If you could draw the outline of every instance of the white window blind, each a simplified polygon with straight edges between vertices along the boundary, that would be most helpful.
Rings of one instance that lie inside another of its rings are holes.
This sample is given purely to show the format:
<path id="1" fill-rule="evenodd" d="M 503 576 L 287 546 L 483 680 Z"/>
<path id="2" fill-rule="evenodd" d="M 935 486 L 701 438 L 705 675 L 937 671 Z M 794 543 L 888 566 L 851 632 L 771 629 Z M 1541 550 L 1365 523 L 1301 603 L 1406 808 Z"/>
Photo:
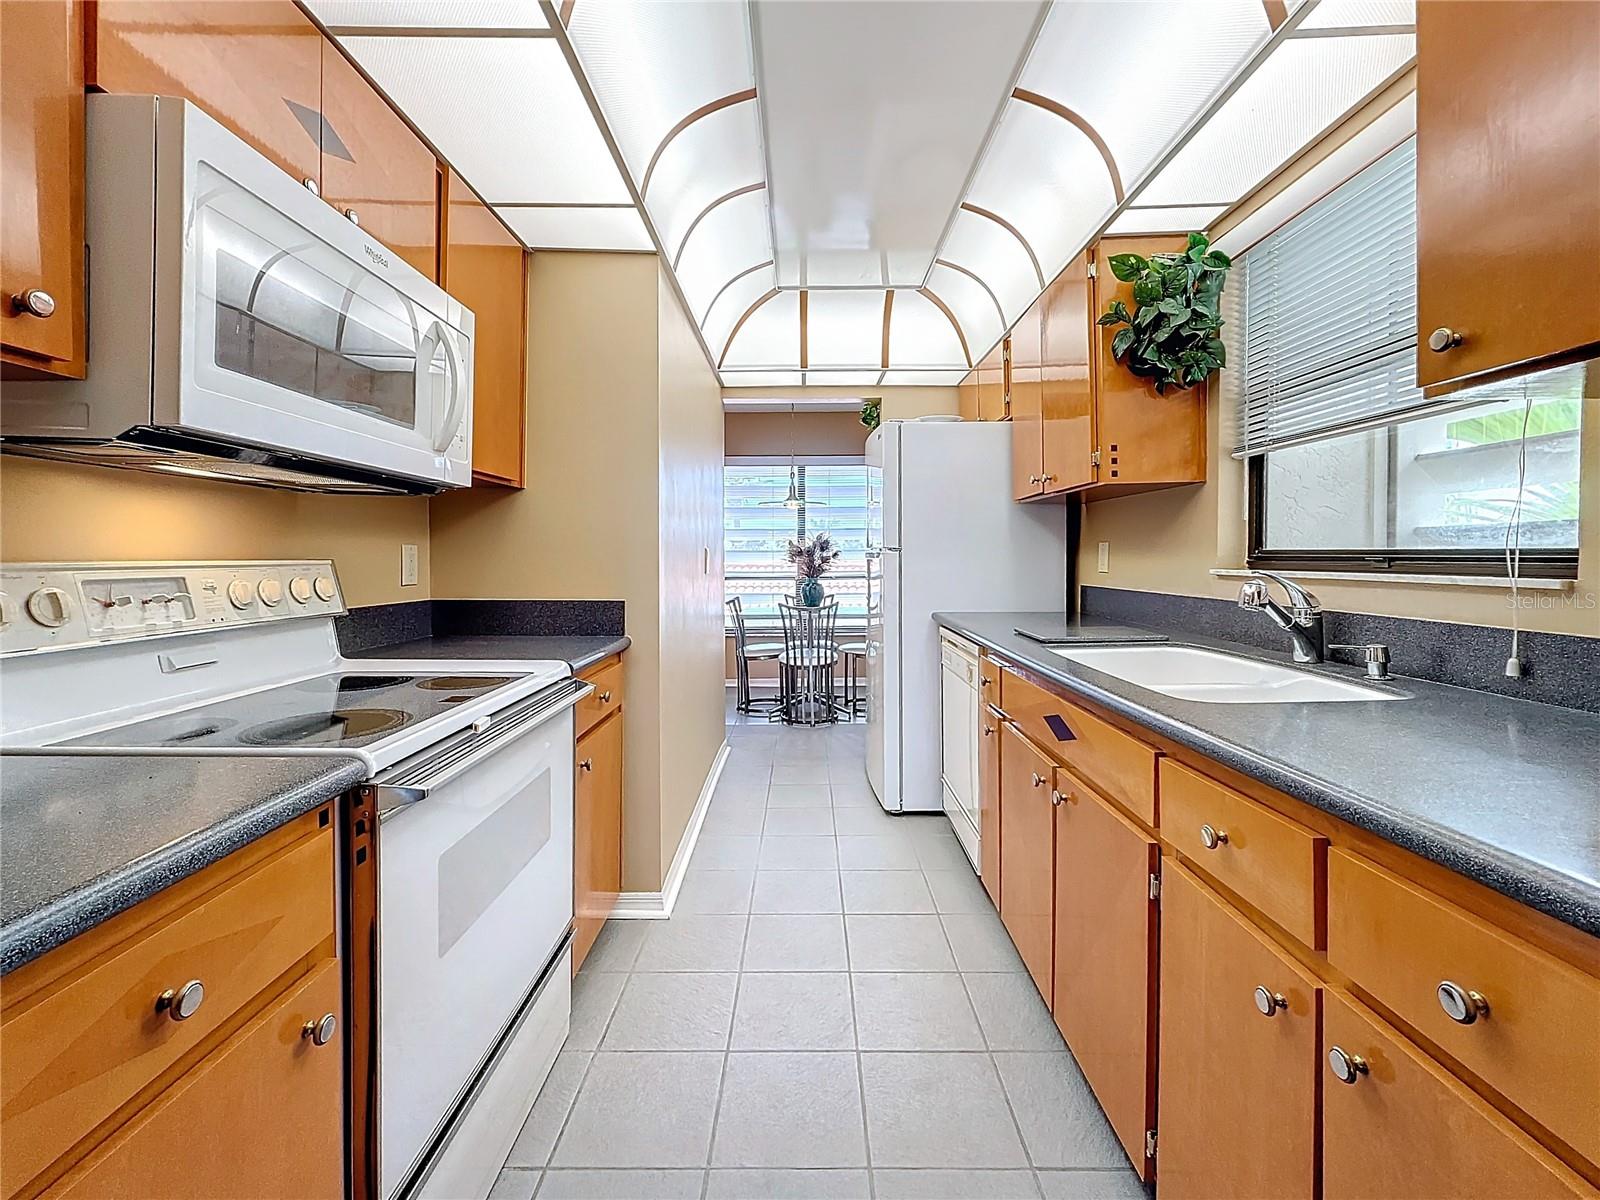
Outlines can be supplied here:
<path id="1" fill-rule="evenodd" d="M 1416 383 L 1416 265 L 1415 138 L 1406 141 L 1244 254 L 1234 301 L 1243 314 L 1232 340 L 1236 358 L 1230 390 L 1235 396 L 1234 455 L 1242 457 L 1396 420 L 1430 407 Z"/>

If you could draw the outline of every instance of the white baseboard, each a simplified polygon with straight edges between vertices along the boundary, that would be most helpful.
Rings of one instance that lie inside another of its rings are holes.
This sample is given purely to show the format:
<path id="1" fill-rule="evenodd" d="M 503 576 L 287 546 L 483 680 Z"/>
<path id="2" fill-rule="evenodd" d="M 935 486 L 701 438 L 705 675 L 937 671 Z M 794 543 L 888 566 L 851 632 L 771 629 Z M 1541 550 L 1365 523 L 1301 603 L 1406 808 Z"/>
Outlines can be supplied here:
<path id="1" fill-rule="evenodd" d="M 709 770 L 660 891 L 642 891 L 624 892 L 619 895 L 611 915 L 612 919 L 637 920 L 662 920 L 670 917 L 685 874 L 699 837 L 709 805 L 730 752 L 730 745 L 724 740 Z"/>

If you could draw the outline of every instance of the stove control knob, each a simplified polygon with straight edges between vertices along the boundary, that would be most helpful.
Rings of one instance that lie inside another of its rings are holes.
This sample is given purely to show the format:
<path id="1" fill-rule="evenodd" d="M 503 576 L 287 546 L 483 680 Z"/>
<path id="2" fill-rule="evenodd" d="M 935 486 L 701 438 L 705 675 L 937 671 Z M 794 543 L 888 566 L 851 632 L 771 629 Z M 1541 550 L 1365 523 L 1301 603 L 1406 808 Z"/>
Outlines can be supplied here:
<path id="1" fill-rule="evenodd" d="M 334 600 L 337 594 L 335 583 L 331 576 L 324 575 L 317 577 L 314 583 L 315 594 L 323 601 L 330 602 Z"/>
<path id="2" fill-rule="evenodd" d="M 309 603 L 313 594 L 312 583 L 302 575 L 291 578 L 288 588 L 289 594 L 296 603 L 303 604 Z"/>
<path id="3" fill-rule="evenodd" d="M 227 590 L 227 595 L 230 602 L 235 609 L 243 610 L 249 608 L 254 602 L 255 592 L 248 580 L 236 579 L 229 583 Z"/>
<path id="4" fill-rule="evenodd" d="M 38 624 L 53 628 L 58 628 L 68 623 L 72 615 L 70 598 L 62 589 L 54 587 L 42 587 L 35 591 L 27 598 L 26 607 L 28 613 Z"/>
<path id="5" fill-rule="evenodd" d="M 270 608 L 276 607 L 282 603 L 284 596 L 284 590 L 281 582 L 276 579 L 268 578 L 260 581 L 257 586 L 256 591 L 262 603 Z"/>

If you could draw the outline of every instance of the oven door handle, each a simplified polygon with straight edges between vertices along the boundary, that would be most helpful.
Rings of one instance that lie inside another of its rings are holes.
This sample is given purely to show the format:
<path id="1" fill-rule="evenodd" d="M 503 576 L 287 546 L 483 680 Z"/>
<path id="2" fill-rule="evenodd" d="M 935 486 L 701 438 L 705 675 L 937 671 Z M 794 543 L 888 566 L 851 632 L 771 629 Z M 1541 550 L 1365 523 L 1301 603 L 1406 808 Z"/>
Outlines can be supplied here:
<path id="1" fill-rule="evenodd" d="M 428 798 L 431 793 L 430 789 L 425 787 L 378 784 L 373 787 L 373 796 L 379 812 L 386 812 L 418 803 Z"/>

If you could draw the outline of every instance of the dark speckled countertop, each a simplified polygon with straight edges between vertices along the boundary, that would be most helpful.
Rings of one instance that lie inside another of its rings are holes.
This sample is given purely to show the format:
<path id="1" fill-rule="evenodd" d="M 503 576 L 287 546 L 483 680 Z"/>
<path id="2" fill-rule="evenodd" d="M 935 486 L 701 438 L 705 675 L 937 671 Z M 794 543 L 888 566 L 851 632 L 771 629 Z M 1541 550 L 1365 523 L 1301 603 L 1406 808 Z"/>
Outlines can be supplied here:
<path id="1" fill-rule="evenodd" d="M 940 613 L 934 621 L 1136 723 L 1585 932 L 1600 936 L 1600 715 L 1400 677 L 1384 685 L 1404 698 L 1384 703 L 1218 704 L 1170 698 L 1067 660 L 1013 630 L 1041 613 Z M 1246 657 L 1289 663 L 1289 653 L 1275 654 L 1162 628 L 1175 642 L 1230 651 Z M 1312 669 L 1366 683 L 1358 669 L 1326 665 Z"/>
<path id="2" fill-rule="evenodd" d="M 565 660 L 576 674 L 597 662 L 626 649 L 632 642 L 627 636 L 558 636 L 473 634 L 430 637 L 362 651 L 361 658 L 439 659 Z"/>
<path id="3" fill-rule="evenodd" d="M 0 755 L 0 976 L 17 968 L 333 798 L 366 777 L 364 766 L 355 756 L 308 757 L 88 755 L 13 752 Z"/>

